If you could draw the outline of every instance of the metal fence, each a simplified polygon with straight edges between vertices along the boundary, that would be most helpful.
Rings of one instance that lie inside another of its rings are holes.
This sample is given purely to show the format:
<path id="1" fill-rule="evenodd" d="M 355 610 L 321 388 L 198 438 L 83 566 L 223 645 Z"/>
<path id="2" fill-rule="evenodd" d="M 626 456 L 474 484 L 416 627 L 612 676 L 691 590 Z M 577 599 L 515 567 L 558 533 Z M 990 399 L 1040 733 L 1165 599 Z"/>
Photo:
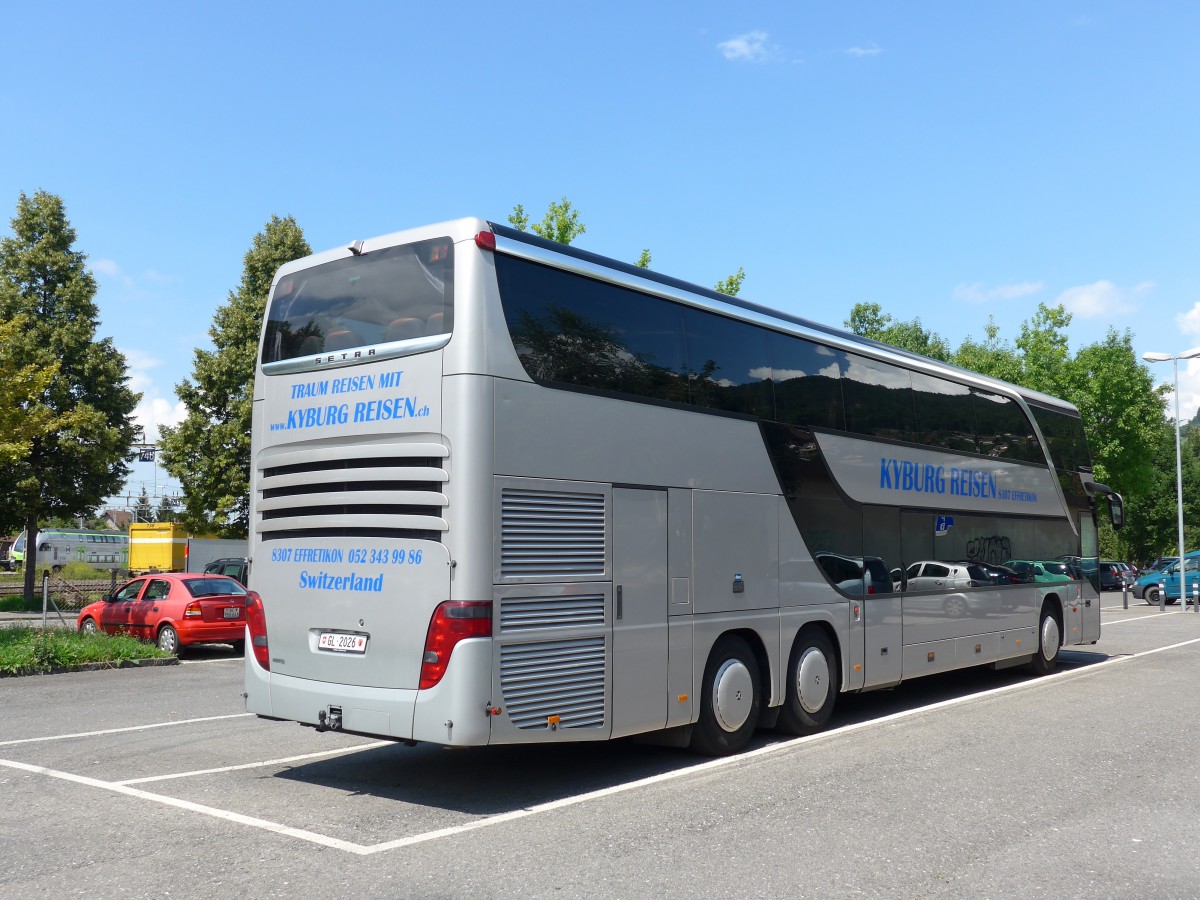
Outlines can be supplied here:
<path id="1" fill-rule="evenodd" d="M 47 598 L 50 611 L 56 608 L 64 612 L 77 612 L 87 605 L 114 591 L 124 580 L 124 572 L 119 579 L 117 571 L 112 570 L 107 577 L 96 579 L 65 579 L 57 575 L 46 573 L 35 581 L 34 597 L 25 604 L 30 609 L 42 610 L 43 596 Z M 20 581 L 0 581 L 0 597 L 24 596 L 24 583 Z"/>

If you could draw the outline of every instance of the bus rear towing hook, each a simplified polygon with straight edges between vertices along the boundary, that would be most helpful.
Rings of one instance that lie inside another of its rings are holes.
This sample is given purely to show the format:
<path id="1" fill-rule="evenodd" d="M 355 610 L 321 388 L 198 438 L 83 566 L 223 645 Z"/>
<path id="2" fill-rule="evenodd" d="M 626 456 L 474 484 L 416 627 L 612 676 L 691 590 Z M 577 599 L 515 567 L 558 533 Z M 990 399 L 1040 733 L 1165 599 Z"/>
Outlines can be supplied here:
<path id="1" fill-rule="evenodd" d="M 318 712 L 318 724 L 316 728 L 317 732 L 334 731 L 341 730 L 342 719 L 340 709 L 331 709 L 328 711 L 322 710 Z"/>

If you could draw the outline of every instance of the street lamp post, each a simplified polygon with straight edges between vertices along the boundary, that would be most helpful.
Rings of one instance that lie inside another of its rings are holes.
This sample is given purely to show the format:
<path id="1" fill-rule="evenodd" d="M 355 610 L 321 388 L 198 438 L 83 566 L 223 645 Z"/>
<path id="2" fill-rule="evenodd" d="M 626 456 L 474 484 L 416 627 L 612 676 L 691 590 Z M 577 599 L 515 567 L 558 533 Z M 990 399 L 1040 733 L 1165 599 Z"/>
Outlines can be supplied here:
<path id="1" fill-rule="evenodd" d="M 1180 359 L 1191 359 L 1200 357 L 1200 346 L 1176 355 L 1153 352 L 1144 353 L 1142 359 L 1150 363 L 1172 361 L 1174 365 L 1175 422 L 1175 440 L 1177 479 L 1177 511 L 1178 565 L 1180 577 L 1180 597 L 1181 609 L 1186 610 L 1186 594 L 1185 549 L 1180 432 L 1178 363 Z M 1195 611 L 1200 614 L 1200 605 Z"/>

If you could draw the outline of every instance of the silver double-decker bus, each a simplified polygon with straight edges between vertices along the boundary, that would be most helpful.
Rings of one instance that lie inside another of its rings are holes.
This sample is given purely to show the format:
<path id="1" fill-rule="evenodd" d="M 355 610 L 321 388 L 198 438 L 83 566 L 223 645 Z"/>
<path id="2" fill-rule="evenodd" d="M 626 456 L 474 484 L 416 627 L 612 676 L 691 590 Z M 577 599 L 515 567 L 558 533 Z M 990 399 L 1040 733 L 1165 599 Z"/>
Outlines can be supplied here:
<path id="1" fill-rule="evenodd" d="M 254 563 L 245 673 L 247 710 L 262 716 L 370 736 L 452 745 L 608 739 L 655 732 L 707 754 L 734 753 L 761 727 L 802 735 L 827 726 L 840 692 L 882 689 L 914 677 L 972 666 L 1029 664 L 1038 674 L 1054 670 L 1061 646 L 1094 643 L 1100 635 L 1096 502 L 1121 525 L 1121 497 L 1094 480 L 1078 411 L 1069 403 L 491 222 L 465 219 L 365 240 L 287 264 L 274 279 L 265 319 L 254 395 L 250 549 Z M 1060 560 L 1054 581 L 1033 579 L 1029 562 Z"/>

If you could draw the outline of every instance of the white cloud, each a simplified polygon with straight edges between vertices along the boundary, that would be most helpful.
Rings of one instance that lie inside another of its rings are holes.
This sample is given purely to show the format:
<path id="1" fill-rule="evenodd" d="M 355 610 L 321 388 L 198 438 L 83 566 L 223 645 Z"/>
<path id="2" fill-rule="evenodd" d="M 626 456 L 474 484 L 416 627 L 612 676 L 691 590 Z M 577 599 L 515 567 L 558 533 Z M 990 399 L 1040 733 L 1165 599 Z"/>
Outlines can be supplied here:
<path id="1" fill-rule="evenodd" d="M 135 424 L 143 427 L 147 442 L 156 442 L 160 435 L 160 425 L 176 426 L 186 418 L 187 410 L 185 404 L 181 401 L 172 402 L 160 397 L 154 397 L 144 394 L 134 411 L 133 416 Z"/>
<path id="2" fill-rule="evenodd" d="M 159 425 L 175 426 L 186 417 L 186 406 L 174 397 L 173 386 L 168 386 L 165 392 L 152 375 L 152 371 L 162 365 L 162 360 L 142 351 L 134 349 L 122 351 L 126 359 L 131 390 L 143 394 L 133 413 L 134 422 L 143 427 L 147 442 L 157 441 L 159 434 Z M 163 397 L 168 392 L 170 399 Z"/>
<path id="3" fill-rule="evenodd" d="M 768 34 L 762 31 L 753 31 L 717 44 L 716 49 L 729 61 L 765 62 L 775 58 L 778 54 L 777 48 L 767 44 Z"/>
<path id="4" fill-rule="evenodd" d="M 1153 289 L 1153 282 L 1145 282 L 1130 288 L 1123 288 L 1107 280 L 1101 280 L 1089 285 L 1083 285 L 1067 289 L 1058 296 L 1056 303 L 1062 304 L 1070 313 L 1083 319 L 1112 317 L 1127 314 L 1136 310 L 1133 299 Z"/>
<path id="5" fill-rule="evenodd" d="M 859 58 L 883 54 L 883 49 L 872 43 L 865 47 L 861 47 L 857 46 L 848 48 L 843 51 L 845 54 Z"/>
<path id="6" fill-rule="evenodd" d="M 1182 360 L 1178 370 L 1179 390 L 1179 416 L 1182 425 L 1190 422 L 1200 410 L 1200 359 Z M 1168 389 L 1166 396 L 1166 414 L 1169 419 L 1174 419 L 1176 407 L 1174 393 L 1175 384 L 1174 379 L 1175 375 L 1174 364 L 1170 361 L 1148 364 L 1152 375 L 1158 383 L 1166 385 Z M 1170 352 L 1170 348 L 1157 345 L 1153 346 L 1161 352 Z M 1188 347 L 1181 347 L 1177 352 L 1183 352 Z"/>
<path id="7" fill-rule="evenodd" d="M 90 261 L 90 268 L 97 277 L 109 282 L 115 283 L 127 288 L 139 287 L 144 289 L 146 285 L 156 286 L 171 285 L 180 283 L 180 278 L 173 276 L 165 275 L 153 269 L 147 269 L 139 276 L 132 276 L 126 273 L 116 261 L 108 259 L 98 259 Z"/>
<path id="8" fill-rule="evenodd" d="M 1034 294 L 1042 290 L 1044 286 L 1042 282 L 1024 282 L 997 286 L 992 288 L 985 288 L 982 283 L 966 284 L 959 284 L 954 289 L 953 295 L 955 299 L 975 304 L 982 304 L 992 300 L 998 300 L 1013 299 Z"/>
<path id="9" fill-rule="evenodd" d="M 95 273 L 109 277 L 117 277 L 121 275 L 121 271 L 120 267 L 115 261 L 104 259 L 93 260 L 91 268 Z"/>
<path id="10" fill-rule="evenodd" d="M 181 279 L 175 276 L 164 275 L 153 269 L 147 269 L 142 276 L 143 279 L 153 284 L 162 285 L 170 285 L 180 283 Z"/>
<path id="11" fill-rule="evenodd" d="M 1181 424 L 1185 424 L 1195 417 L 1200 409 L 1200 358 L 1186 361 L 1185 366 L 1181 368 L 1179 382 L 1180 393 L 1179 402 L 1179 412 Z M 1168 414 L 1174 418 L 1174 406 L 1172 401 Z"/>
<path id="12" fill-rule="evenodd" d="M 1175 318 L 1176 323 L 1181 333 L 1191 335 L 1200 335 L 1200 302 L 1197 302 L 1190 310 L 1184 313 L 1177 314 Z"/>

